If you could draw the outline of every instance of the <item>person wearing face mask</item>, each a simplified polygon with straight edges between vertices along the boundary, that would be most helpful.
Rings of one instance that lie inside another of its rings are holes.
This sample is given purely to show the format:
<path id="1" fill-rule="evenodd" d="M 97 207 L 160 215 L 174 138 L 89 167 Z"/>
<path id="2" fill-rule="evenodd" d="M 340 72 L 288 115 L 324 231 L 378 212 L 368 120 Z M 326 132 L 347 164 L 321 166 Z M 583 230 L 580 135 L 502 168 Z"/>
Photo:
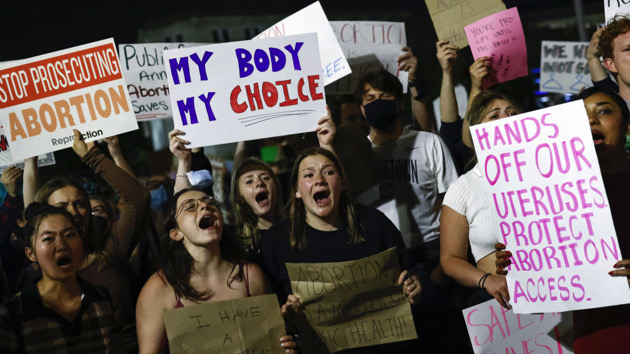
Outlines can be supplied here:
<path id="1" fill-rule="evenodd" d="M 403 128 L 399 118 L 402 109 L 403 87 L 395 76 L 383 70 L 365 75 L 359 82 L 357 97 L 361 97 L 361 109 L 370 127 L 370 138 L 377 161 L 385 168 L 385 177 L 381 184 L 357 198 L 359 202 L 371 206 L 377 207 L 393 200 L 396 206 L 388 215 L 393 215 L 394 220 L 401 232 L 411 254 L 421 263 L 420 280 L 425 282 L 439 261 L 439 214 L 442 197 L 449 185 L 457 179 L 457 173 L 450 154 L 439 137 L 435 134 Z"/>

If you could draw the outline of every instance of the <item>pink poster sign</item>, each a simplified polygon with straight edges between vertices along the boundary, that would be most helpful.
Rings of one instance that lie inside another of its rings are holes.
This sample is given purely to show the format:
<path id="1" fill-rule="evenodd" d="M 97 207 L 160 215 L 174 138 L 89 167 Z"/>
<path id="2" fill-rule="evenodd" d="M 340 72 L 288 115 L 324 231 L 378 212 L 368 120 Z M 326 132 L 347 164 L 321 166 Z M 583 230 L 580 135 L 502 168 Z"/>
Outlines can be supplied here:
<path id="1" fill-rule="evenodd" d="M 490 75 L 484 79 L 483 86 L 487 88 L 495 84 L 508 81 L 528 75 L 527 52 L 525 38 L 518 10 L 514 7 L 489 16 L 464 27 L 473 56 L 475 60 L 480 57 L 487 56 L 492 58 L 492 69 Z"/>

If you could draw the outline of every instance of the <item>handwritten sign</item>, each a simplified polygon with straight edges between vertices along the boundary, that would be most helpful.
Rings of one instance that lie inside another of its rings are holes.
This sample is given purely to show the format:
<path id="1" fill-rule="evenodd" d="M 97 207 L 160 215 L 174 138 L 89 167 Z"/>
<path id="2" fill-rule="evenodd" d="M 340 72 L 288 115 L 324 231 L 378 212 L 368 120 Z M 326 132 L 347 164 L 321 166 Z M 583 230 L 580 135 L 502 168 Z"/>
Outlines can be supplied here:
<path id="1" fill-rule="evenodd" d="M 606 24 L 614 18 L 616 14 L 621 14 L 625 16 L 630 16 L 630 1 L 626 0 L 604 0 L 604 8 Z"/>
<path id="2" fill-rule="evenodd" d="M 562 321 L 561 313 L 545 313 L 532 315 L 526 314 L 517 314 L 500 306 L 496 300 L 493 299 L 463 310 L 464 317 L 473 349 L 476 354 L 493 353 L 535 353 L 570 354 L 573 353 L 559 343 L 559 332 L 556 326 Z M 548 336 L 549 331 L 553 331 L 554 337 Z"/>
<path id="3" fill-rule="evenodd" d="M 438 39 L 448 39 L 450 43 L 455 44 L 461 48 L 468 46 L 468 42 L 464 30 L 464 26 L 490 15 L 507 9 L 501 0 L 468 0 L 460 1 L 438 0 L 425 0 L 430 15 L 433 22 Z"/>
<path id="4" fill-rule="evenodd" d="M 314 130 L 318 119 L 326 114 L 324 90 L 322 85 L 316 33 L 305 34 L 252 41 L 244 41 L 170 50 L 164 52 L 167 70 L 175 128 L 183 130 L 192 147 L 215 145 L 305 132 Z"/>
<path id="5" fill-rule="evenodd" d="M 404 53 L 401 49 L 407 45 L 404 23 L 400 22 L 347 21 L 330 21 L 330 25 L 345 56 L 352 69 L 352 73 L 338 80 L 334 84 L 327 86 L 327 94 L 351 94 L 355 92 L 358 82 L 365 73 L 378 70 L 382 68 L 398 77 L 403 87 L 403 91 L 406 92 L 408 83 L 408 72 L 398 70 L 397 58 Z"/>
<path id="6" fill-rule="evenodd" d="M 119 51 L 121 58 L 123 73 L 127 83 L 128 90 L 135 115 L 138 120 L 147 120 L 172 118 L 167 77 L 162 50 L 196 46 L 201 44 L 181 43 L 149 43 L 147 44 L 119 44 Z"/>
<path id="7" fill-rule="evenodd" d="M 0 118 L 10 145 L 14 161 L 66 148 L 72 146 L 74 138 L 72 128 L 82 131 L 85 141 L 92 141 L 137 129 L 137 124 L 123 78 L 113 38 L 24 60 L 12 62 L 0 69 Z"/>
<path id="8" fill-rule="evenodd" d="M 164 320 L 171 353 L 262 353 L 266 354 L 277 353 L 284 353 L 285 349 L 281 348 L 279 339 L 285 335 L 285 327 L 276 295 L 271 294 L 259 296 L 202 304 L 180 308 L 164 312 Z"/>
<path id="9" fill-rule="evenodd" d="M 492 57 L 492 69 L 490 74 L 484 78 L 483 83 L 484 89 L 492 85 L 528 75 L 527 52 L 525 39 L 519 15 L 516 7 L 489 16 L 464 27 L 475 60 L 480 57 L 485 56 Z"/>
<path id="10" fill-rule="evenodd" d="M 414 339 L 417 337 L 409 303 L 400 286 L 396 284 L 400 271 L 397 252 L 395 247 L 375 255 L 354 261 L 334 263 L 300 264 L 286 263 L 293 291 L 299 298 L 305 309 L 306 319 L 332 354 L 341 350 Z"/>
<path id="11" fill-rule="evenodd" d="M 317 1 L 272 26 L 255 37 L 255 39 L 278 37 L 309 33 L 317 33 L 319 48 L 319 54 L 321 65 L 321 73 L 324 85 L 325 86 L 351 73 L 350 65 L 348 63 L 339 44 L 336 39 L 331 27 L 319 1 Z"/>
<path id="12" fill-rule="evenodd" d="M 563 93 L 579 93 L 583 88 L 593 86 L 590 78 L 588 64 L 584 54 L 588 47 L 589 42 L 542 41 L 541 55 L 540 86 L 540 91 Z"/>
<path id="13" fill-rule="evenodd" d="M 497 229 L 497 241 L 504 242 L 513 255 L 507 279 L 513 309 L 517 313 L 567 311 L 630 303 L 630 291 L 626 279 L 609 277 L 608 273 L 621 256 L 583 101 L 576 101 L 471 127 L 473 142 L 495 210 Z"/>

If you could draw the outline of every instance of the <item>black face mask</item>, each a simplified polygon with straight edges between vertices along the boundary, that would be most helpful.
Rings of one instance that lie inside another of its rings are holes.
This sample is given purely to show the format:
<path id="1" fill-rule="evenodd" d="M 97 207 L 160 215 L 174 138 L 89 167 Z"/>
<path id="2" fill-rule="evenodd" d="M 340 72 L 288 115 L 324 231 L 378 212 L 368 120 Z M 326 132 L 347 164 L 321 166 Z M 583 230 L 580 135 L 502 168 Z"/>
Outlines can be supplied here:
<path id="1" fill-rule="evenodd" d="M 386 129 L 392 126 L 396 122 L 397 116 L 397 101 L 395 100 L 377 99 L 363 106 L 366 118 L 370 126 L 380 130 Z"/>

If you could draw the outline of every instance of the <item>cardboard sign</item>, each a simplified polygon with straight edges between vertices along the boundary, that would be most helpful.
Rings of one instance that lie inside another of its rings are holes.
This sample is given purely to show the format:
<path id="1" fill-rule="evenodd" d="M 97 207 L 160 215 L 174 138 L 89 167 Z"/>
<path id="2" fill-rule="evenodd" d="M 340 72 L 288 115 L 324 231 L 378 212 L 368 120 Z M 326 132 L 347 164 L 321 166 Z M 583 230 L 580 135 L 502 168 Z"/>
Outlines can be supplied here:
<path id="1" fill-rule="evenodd" d="M 352 73 L 342 78 L 326 88 L 328 94 L 353 94 L 362 76 L 369 72 L 383 68 L 398 78 L 403 86 L 403 91 L 407 92 L 408 80 L 408 72 L 398 70 L 397 58 L 404 53 L 401 49 L 407 45 L 404 23 L 400 22 L 347 21 L 330 21 L 330 25 L 343 52 L 351 67 Z"/>
<path id="2" fill-rule="evenodd" d="M 87 142 L 127 132 L 138 128 L 121 70 L 113 38 L 92 43 L 24 60 L 12 62 L 0 69 L 0 118 L 9 142 L 14 160 L 19 160 L 72 146 L 74 138 L 73 129 L 79 130 Z"/>
<path id="3" fill-rule="evenodd" d="M 306 34 L 258 40 L 226 43 L 163 51 L 167 70 L 175 128 L 183 130 L 192 147 L 206 146 L 292 134 L 315 130 L 318 119 L 326 114 L 324 89 L 321 81 L 317 34 Z"/>
<path id="4" fill-rule="evenodd" d="M 325 86 L 351 73 L 350 65 L 348 63 L 339 44 L 336 40 L 333 32 L 319 1 L 317 1 L 272 26 L 255 37 L 255 39 L 278 37 L 309 33 L 317 33 L 319 48 L 319 54 L 321 65 L 321 73 L 324 85 Z"/>
<path id="5" fill-rule="evenodd" d="M 434 0 L 425 0 L 430 15 L 433 22 L 438 39 L 443 40 L 445 39 L 461 48 L 468 46 L 468 41 L 464 30 L 464 26 L 490 15 L 507 9 L 501 0 L 472 0 L 456 1 Z"/>
<path id="6" fill-rule="evenodd" d="M 148 43 L 146 44 L 119 44 L 119 50 L 123 71 L 134 112 L 138 121 L 147 120 L 172 118 L 166 69 L 164 64 L 163 53 L 164 49 L 174 49 L 202 45 L 189 43 Z"/>
<path id="7" fill-rule="evenodd" d="M 492 69 L 490 73 L 483 81 L 483 87 L 487 88 L 497 83 L 505 82 L 510 80 L 528 75 L 527 54 L 526 42 L 517 8 L 515 7 L 489 16 L 464 27 L 475 60 L 484 56 L 492 57 Z"/>
<path id="8" fill-rule="evenodd" d="M 620 14 L 626 16 L 630 16 L 630 1 L 626 0 L 604 0 L 604 8 L 606 24 L 614 18 L 616 14 Z"/>
<path id="9" fill-rule="evenodd" d="M 378 254 L 358 260 L 346 262 L 306 264 L 286 263 L 293 291 L 300 300 L 304 308 L 305 316 L 308 322 L 331 353 L 342 350 L 413 339 L 417 338 L 410 305 L 407 298 L 403 295 L 401 286 L 396 285 L 400 272 L 397 249 L 394 247 Z"/>
<path id="10" fill-rule="evenodd" d="M 540 72 L 540 91 L 578 94 L 584 87 L 591 87 L 592 83 L 590 78 L 588 64 L 584 54 L 588 47 L 589 42 L 542 41 Z"/>
<path id="11" fill-rule="evenodd" d="M 494 209 L 497 228 L 496 241 L 503 242 L 513 255 L 507 279 L 513 309 L 515 313 L 560 312 L 630 303 L 630 290 L 626 279 L 610 277 L 608 273 L 621 256 L 605 190 L 583 101 L 575 101 L 471 127 L 472 136 L 479 162 Z"/>
<path id="12" fill-rule="evenodd" d="M 285 335 L 285 326 L 278 303 L 277 297 L 273 294 L 202 304 L 180 308 L 164 312 L 164 320 L 171 353 L 285 353 L 285 349 L 281 347 L 279 339 Z"/>
<path id="13" fill-rule="evenodd" d="M 535 353 L 572 354 L 570 350 L 562 346 L 559 340 L 559 332 L 556 327 L 561 321 L 561 313 L 545 313 L 532 315 L 526 314 L 517 314 L 500 306 L 496 300 L 493 299 L 463 310 L 463 314 L 472 346 L 475 354 L 494 353 Z M 551 330 L 554 337 L 547 335 Z"/>

